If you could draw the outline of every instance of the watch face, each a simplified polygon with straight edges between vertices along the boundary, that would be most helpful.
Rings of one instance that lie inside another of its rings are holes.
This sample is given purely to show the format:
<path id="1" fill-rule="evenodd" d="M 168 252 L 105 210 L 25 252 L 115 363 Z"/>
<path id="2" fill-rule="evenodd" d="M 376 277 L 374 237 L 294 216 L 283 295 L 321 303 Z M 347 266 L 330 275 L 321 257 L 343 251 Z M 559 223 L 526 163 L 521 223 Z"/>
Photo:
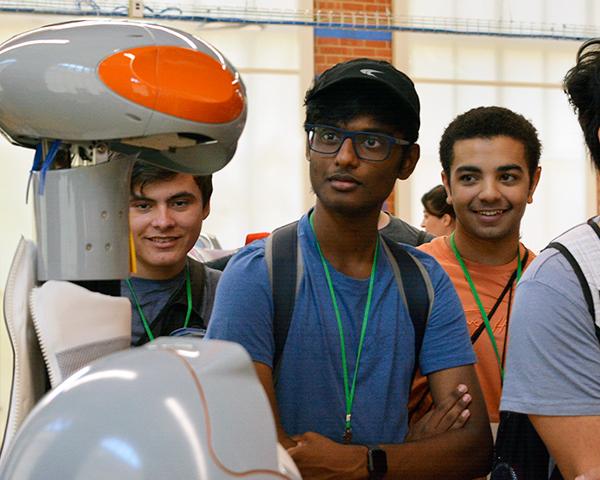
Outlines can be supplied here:
<path id="1" fill-rule="evenodd" d="M 379 448 L 369 449 L 368 456 L 368 464 L 369 472 L 379 474 L 381 475 L 387 472 L 387 458 L 386 454 L 384 450 Z"/>

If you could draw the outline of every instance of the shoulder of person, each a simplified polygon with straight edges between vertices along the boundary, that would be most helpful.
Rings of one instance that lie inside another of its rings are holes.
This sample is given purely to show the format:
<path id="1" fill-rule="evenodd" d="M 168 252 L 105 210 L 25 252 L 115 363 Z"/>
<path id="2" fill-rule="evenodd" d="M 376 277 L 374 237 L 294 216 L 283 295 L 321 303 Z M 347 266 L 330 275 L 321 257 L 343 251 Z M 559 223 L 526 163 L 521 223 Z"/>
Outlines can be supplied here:
<path id="1" fill-rule="evenodd" d="M 417 246 L 430 241 L 435 237 L 426 232 L 417 228 L 403 220 L 390 214 L 388 214 L 390 218 L 389 224 L 381 230 L 381 233 L 392 240 L 413 246 Z"/>
<path id="2" fill-rule="evenodd" d="M 220 270 L 209 267 L 205 265 L 205 277 L 208 283 L 210 284 L 217 283 L 220 278 L 221 277 L 223 272 Z"/>
<path id="3" fill-rule="evenodd" d="M 446 244 L 444 235 L 437 237 L 433 237 L 430 241 L 421 244 L 416 247 L 419 251 L 427 253 L 435 258 L 439 254 L 449 249 Z"/>
<path id="4" fill-rule="evenodd" d="M 429 252 L 423 251 L 422 246 L 416 247 L 405 244 L 399 244 L 401 248 L 402 248 L 414 258 L 425 270 L 429 276 L 432 284 L 434 286 L 442 279 L 447 276 L 443 268 L 437 260 Z"/>
<path id="5" fill-rule="evenodd" d="M 550 283 L 554 284 L 557 278 L 563 278 L 566 276 L 575 276 L 572 268 L 565 257 L 557 250 L 552 249 L 545 249 L 538 255 L 534 257 L 523 274 L 521 282 L 535 280 L 544 283 Z"/>
<path id="6" fill-rule="evenodd" d="M 226 267 L 220 279 L 220 282 L 224 281 L 228 282 L 235 277 L 250 277 L 254 282 L 257 278 L 256 275 L 267 274 L 267 267 L 265 259 L 265 245 L 264 240 L 257 240 L 240 249 L 228 262 Z"/>

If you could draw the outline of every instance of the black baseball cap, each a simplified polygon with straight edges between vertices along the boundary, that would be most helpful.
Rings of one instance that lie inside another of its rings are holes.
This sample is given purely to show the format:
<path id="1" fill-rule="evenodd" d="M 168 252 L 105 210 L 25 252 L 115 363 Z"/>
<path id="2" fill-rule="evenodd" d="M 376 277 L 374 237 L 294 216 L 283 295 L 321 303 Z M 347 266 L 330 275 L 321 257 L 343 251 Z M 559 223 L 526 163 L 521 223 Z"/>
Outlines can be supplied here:
<path id="1" fill-rule="evenodd" d="M 412 80 L 405 74 L 386 61 L 363 58 L 359 58 L 337 64 L 327 70 L 317 77 L 309 95 L 305 100 L 308 102 L 312 99 L 335 86 L 340 86 L 344 82 L 355 80 L 377 82 L 386 88 L 390 93 L 395 94 L 397 99 L 406 109 L 404 115 L 409 114 L 416 125 L 418 131 L 420 124 L 420 101 Z"/>

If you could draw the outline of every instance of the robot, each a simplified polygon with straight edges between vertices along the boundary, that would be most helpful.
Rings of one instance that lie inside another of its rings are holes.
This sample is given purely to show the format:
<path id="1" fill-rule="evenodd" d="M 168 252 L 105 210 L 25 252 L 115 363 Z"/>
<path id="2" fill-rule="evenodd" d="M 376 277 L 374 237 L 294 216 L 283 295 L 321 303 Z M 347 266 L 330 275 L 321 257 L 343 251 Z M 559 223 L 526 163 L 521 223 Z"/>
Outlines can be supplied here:
<path id="1" fill-rule="evenodd" d="M 180 30 L 142 22 L 93 20 L 61 23 L 21 34 L 0 45 L 0 130 L 12 143 L 35 150 L 29 192 L 34 202 L 36 242 L 21 239 L 14 258 L 5 292 L 5 320 L 16 359 L 8 423 L 4 433 L 0 461 L 0 478 L 22 479 L 61 478 L 161 479 L 166 478 L 224 479 L 237 477 L 297 479 L 301 477 L 286 451 L 278 445 L 270 407 L 245 350 L 234 344 L 190 338 L 163 338 L 137 349 L 129 350 L 130 306 L 127 299 L 118 298 L 118 281 L 129 276 L 132 267 L 127 212 L 130 170 L 136 159 L 192 175 L 212 173 L 224 167 L 234 155 L 246 118 L 246 91 L 237 70 L 214 47 Z M 45 395 L 47 377 L 52 389 Z"/>

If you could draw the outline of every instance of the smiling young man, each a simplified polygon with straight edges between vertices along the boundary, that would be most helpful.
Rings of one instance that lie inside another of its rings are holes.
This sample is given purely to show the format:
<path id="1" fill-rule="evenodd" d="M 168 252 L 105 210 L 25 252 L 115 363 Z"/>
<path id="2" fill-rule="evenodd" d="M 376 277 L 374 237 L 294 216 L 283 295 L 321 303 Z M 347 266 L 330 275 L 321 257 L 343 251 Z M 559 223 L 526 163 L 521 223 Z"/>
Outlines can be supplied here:
<path id="1" fill-rule="evenodd" d="M 204 220 L 210 212 L 210 199 L 212 192 L 212 176 L 195 176 L 170 171 L 137 161 L 132 172 L 129 212 L 130 227 L 135 248 L 137 269 L 133 277 L 121 282 L 121 294 L 128 297 L 132 304 L 132 345 L 140 345 L 159 336 L 175 334 L 202 334 L 206 328 L 211 313 L 215 290 L 221 272 L 210 269 L 188 257 L 187 254 L 198 238 Z"/>
<path id="2" fill-rule="evenodd" d="M 305 478 L 383 478 L 387 471 L 390 478 L 471 478 L 488 471 L 492 443 L 487 416 L 473 365 L 474 359 L 461 306 L 448 277 L 433 259 L 411 247 L 402 246 L 430 278 L 433 299 L 419 358 L 415 358 L 414 329 L 405 303 L 392 270 L 397 265 L 377 228 L 380 209 L 398 179 L 407 179 L 418 161 L 419 100 L 411 80 L 387 62 L 359 59 L 336 65 L 318 77 L 306 96 L 307 155 L 312 188 L 316 195 L 316 204 L 298 223 L 296 232 L 303 266 L 285 346 L 279 362 L 275 365 L 273 297 L 265 257 L 265 241 L 253 242 L 234 257 L 221 279 L 207 337 L 238 341 L 248 350 L 273 408 L 280 443 L 287 447 Z M 415 364 L 429 376 L 435 403 L 439 406 L 454 395 L 463 406 L 470 402 L 462 427 L 407 442 L 407 401 Z"/>
<path id="3" fill-rule="evenodd" d="M 519 114 L 502 107 L 479 107 L 460 115 L 450 123 L 443 134 L 439 147 L 443 182 L 456 216 L 455 231 L 448 236 L 439 237 L 430 243 L 419 248 L 433 256 L 450 276 L 463 305 L 471 338 L 478 360 L 476 368 L 485 398 L 491 423 L 498 423 L 507 331 L 514 289 L 523 271 L 534 258 L 534 254 L 520 243 L 520 225 L 527 204 L 531 202 L 540 177 L 539 161 L 541 146 L 535 129 L 532 124 Z M 413 400 L 423 398 L 424 382 L 420 381 L 413 391 Z"/>

